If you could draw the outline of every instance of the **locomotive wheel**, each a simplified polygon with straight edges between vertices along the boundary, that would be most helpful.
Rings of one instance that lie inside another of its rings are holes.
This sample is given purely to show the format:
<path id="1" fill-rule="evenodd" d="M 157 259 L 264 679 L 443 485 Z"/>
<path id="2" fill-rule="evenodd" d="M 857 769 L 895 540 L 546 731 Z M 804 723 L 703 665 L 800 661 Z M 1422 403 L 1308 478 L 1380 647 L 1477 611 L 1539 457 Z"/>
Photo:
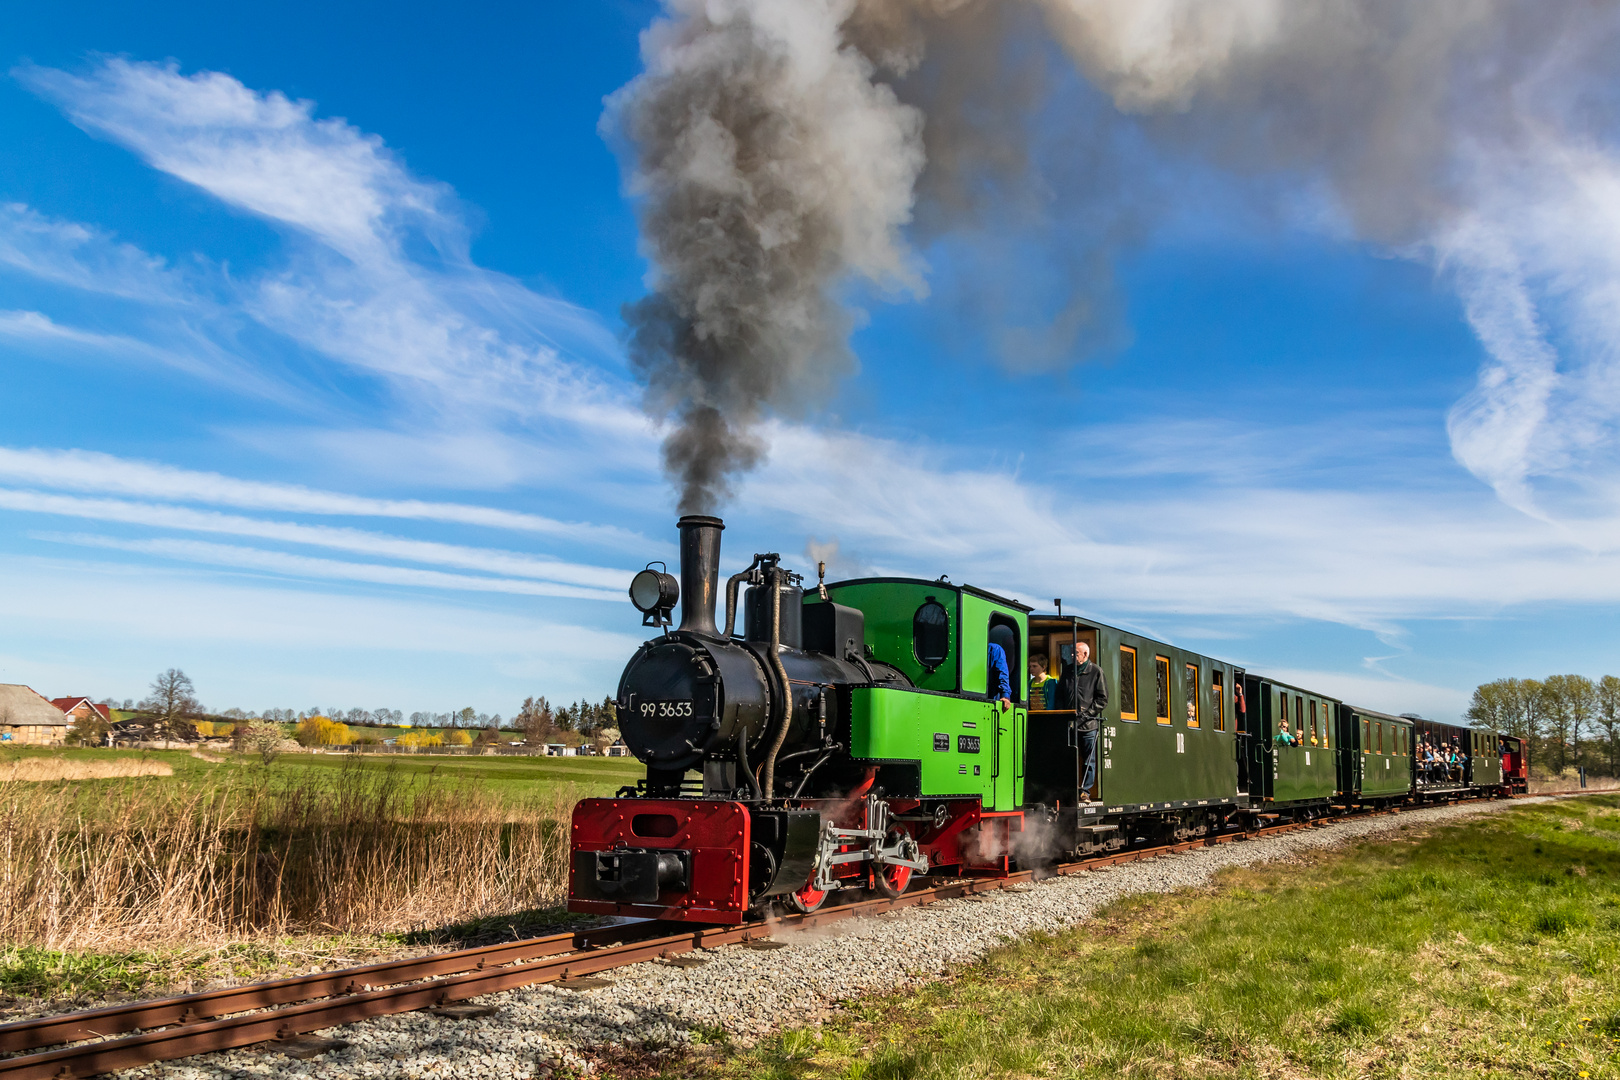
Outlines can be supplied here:
<path id="1" fill-rule="evenodd" d="M 909 867 L 881 866 L 873 872 L 873 883 L 877 892 L 890 899 L 898 898 L 907 889 L 914 871 Z M 899 830 L 892 830 L 886 838 L 885 847 L 905 850 L 904 841 L 910 840 L 909 835 Z M 915 841 L 908 846 L 915 850 Z"/>
<path id="2" fill-rule="evenodd" d="M 792 909 L 801 914 L 808 914 L 817 910 L 822 907 L 829 893 L 823 890 L 818 890 L 809 884 L 794 893 L 789 894 L 788 900 Z"/>

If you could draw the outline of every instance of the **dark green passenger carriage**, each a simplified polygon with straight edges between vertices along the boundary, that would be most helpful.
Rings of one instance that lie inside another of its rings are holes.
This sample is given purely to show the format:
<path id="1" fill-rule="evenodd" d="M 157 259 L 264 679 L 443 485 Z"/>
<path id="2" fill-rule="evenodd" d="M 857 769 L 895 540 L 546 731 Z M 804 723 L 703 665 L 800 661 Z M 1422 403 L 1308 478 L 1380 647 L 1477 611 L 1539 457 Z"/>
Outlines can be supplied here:
<path id="1" fill-rule="evenodd" d="M 1413 781 L 1414 722 L 1410 718 L 1398 717 L 1364 708 L 1345 705 L 1340 710 L 1338 758 L 1339 782 L 1347 802 L 1366 805 L 1381 805 L 1406 799 L 1411 793 Z"/>
<path id="2" fill-rule="evenodd" d="M 1335 760 L 1337 701 L 1309 690 L 1249 674 L 1245 680 L 1246 722 L 1246 769 L 1250 798 L 1255 803 L 1325 806 L 1339 793 L 1340 785 Z M 1287 744 L 1279 738 L 1285 724 L 1297 742 Z"/>
<path id="3" fill-rule="evenodd" d="M 1110 814 L 1237 805 L 1239 799 L 1231 696 L 1234 669 L 1226 663 L 1105 624 L 1078 619 L 1035 616 L 1030 619 L 1030 653 L 1048 656 L 1049 670 L 1059 673 L 1079 642 L 1085 642 L 1108 681 L 1110 695 L 1099 735 L 1096 795 Z M 1071 730 L 1074 712 L 1034 709 L 1030 715 L 1028 778 L 1031 800 L 1055 805 L 1076 799 L 1082 764 Z"/>

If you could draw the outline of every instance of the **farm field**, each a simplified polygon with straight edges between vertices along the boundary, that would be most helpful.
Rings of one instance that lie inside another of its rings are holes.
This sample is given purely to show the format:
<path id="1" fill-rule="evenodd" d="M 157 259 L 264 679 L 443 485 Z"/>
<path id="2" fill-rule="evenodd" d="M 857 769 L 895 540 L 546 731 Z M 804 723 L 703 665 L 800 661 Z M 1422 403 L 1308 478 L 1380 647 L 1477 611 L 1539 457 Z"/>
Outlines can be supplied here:
<path id="1" fill-rule="evenodd" d="M 1449 1076 L 1620 1077 L 1620 796 L 1602 795 L 1524 807 L 1459 826 L 1405 832 L 1284 864 L 1262 864 L 1225 873 L 1213 888 L 1125 900 L 1072 931 L 1020 942 L 921 990 L 858 1002 L 825 1026 L 788 1030 L 750 1050 L 700 1046 L 675 1061 L 626 1057 L 620 1076 L 883 1080 L 977 1077 L 1360 1077 Z"/>
<path id="2" fill-rule="evenodd" d="M 390 771 L 405 777 L 438 777 L 445 780 L 472 782 L 489 794 L 517 800 L 570 787 L 581 797 L 609 795 L 643 775 L 643 768 L 634 758 L 413 754 L 284 753 L 267 767 L 255 756 L 229 754 L 200 756 L 185 750 L 113 750 L 97 748 L 8 747 L 0 750 L 0 782 L 4 781 L 10 763 L 28 758 L 56 759 L 64 762 L 68 779 L 73 779 L 73 765 L 112 761 L 149 761 L 169 766 L 171 776 L 134 778 L 133 782 L 179 788 L 230 780 L 258 779 L 273 785 L 294 785 L 350 767 L 379 776 Z M 132 781 L 122 779 L 92 780 L 73 793 L 73 798 L 93 798 L 102 785 Z"/>

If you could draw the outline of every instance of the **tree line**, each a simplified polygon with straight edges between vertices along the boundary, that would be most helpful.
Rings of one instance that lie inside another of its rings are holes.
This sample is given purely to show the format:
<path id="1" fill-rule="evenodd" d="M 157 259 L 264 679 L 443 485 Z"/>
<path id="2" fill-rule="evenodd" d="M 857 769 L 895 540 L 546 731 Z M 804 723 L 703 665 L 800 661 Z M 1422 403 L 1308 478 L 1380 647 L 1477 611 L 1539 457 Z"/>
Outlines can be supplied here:
<path id="1" fill-rule="evenodd" d="M 347 731 L 349 727 L 392 726 L 450 730 L 446 737 L 420 732 L 414 737 L 461 745 L 497 741 L 500 728 L 521 730 L 528 745 L 566 741 L 569 732 L 604 747 L 618 737 L 616 710 L 610 696 L 595 704 L 582 699 L 570 705 L 553 706 L 544 696 L 527 697 L 511 721 L 467 707 L 457 711 L 441 713 L 422 711 L 411 713 L 408 721 L 401 710 L 385 707 L 373 709 L 311 707 L 305 710 L 270 708 L 257 713 L 236 708 L 210 714 L 197 697 L 193 683 L 182 670 L 170 668 L 156 676 L 147 695 L 138 704 L 126 699 L 121 706 L 109 699 L 101 704 L 136 713 L 139 721 L 156 738 L 184 738 L 193 735 L 233 734 L 240 742 L 246 732 L 267 745 L 280 738 L 281 725 L 297 725 L 297 740 L 307 746 L 354 742 Z M 70 735 L 73 742 L 96 746 L 105 740 L 110 726 L 95 714 L 77 720 Z M 235 723 L 211 724 L 209 716 Z"/>
<path id="2" fill-rule="evenodd" d="M 1468 719 L 1526 740 L 1532 765 L 1556 774 L 1580 766 L 1589 772 L 1620 776 L 1620 678 L 1608 674 L 1596 680 L 1579 675 L 1554 675 L 1543 680 L 1506 678 L 1477 686 L 1467 713 Z"/>

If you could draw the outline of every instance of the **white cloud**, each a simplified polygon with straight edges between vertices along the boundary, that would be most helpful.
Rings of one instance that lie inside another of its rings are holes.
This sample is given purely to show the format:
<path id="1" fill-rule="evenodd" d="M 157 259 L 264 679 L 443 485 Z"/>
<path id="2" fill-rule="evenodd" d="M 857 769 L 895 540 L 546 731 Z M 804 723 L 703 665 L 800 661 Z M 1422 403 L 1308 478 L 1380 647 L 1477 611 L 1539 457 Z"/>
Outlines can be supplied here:
<path id="1" fill-rule="evenodd" d="M 0 488 L 0 507 L 17 511 L 141 525 L 183 531 L 224 534 L 341 550 L 360 554 L 534 578 L 610 590 L 628 581 L 629 571 L 578 564 L 498 550 L 395 537 L 362 530 L 258 519 L 209 511 L 111 499 L 94 499 Z M 593 598 L 618 598 L 616 594 L 595 594 Z"/>
<path id="2" fill-rule="evenodd" d="M 535 514 L 461 503 L 369 498 L 290 484 L 253 481 L 80 450 L 17 449 L 0 447 L 0 477 L 37 487 L 303 514 L 387 518 L 442 522 L 570 538 L 626 550 L 644 550 L 649 541 L 639 535 L 617 527 L 559 520 Z M 392 448 L 396 455 L 407 448 L 397 445 Z"/>
<path id="3" fill-rule="evenodd" d="M 817 535 L 830 520 L 876 570 L 932 577 L 942 572 L 1046 605 L 1057 594 L 1077 608 L 1189 614 L 1255 615 L 1327 620 L 1392 635 L 1402 620 L 1460 613 L 1488 614 L 1529 602 L 1613 603 L 1620 592 L 1620 529 L 1600 545 L 1587 543 L 1557 526 L 1525 518 L 1469 486 L 1344 489 L 1299 483 L 1187 484 L 1142 483 L 1133 495 L 1114 488 L 1096 495 L 1084 480 L 1058 487 L 958 460 L 942 447 L 908 446 L 864 435 L 774 426 L 772 462 L 742 492 L 740 503 Z M 1207 449 L 1205 468 L 1221 471 L 1218 446 Z M 1099 476 L 1111 473 L 1109 457 L 1091 458 Z"/>
<path id="4" fill-rule="evenodd" d="M 303 229 L 352 259 L 368 259 L 390 245 L 394 232 L 406 218 L 430 224 L 437 235 L 461 243 L 459 222 L 443 210 L 451 197 L 447 188 L 413 178 L 377 137 L 365 134 L 340 119 L 315 120 L 313 101 L 291 101 L 279 92 L 255 93 L 230 76 L 211 71 L 183 77 L 174 63 L 162 66 L 113 58 L 83 77 L 52 69 L 28 66 L 16 70 L 22 82 L 61 106 L 78 126 L 132 149 L 154 167 L 181 178 L 238 207 Z"/>
<path id="5" fill-rule="evenodd" d="M 168 324 L 171 332 L 202 319 L 201 362 L 217 363 L 216 353 L 245 347 L 235 327 L 246 317 L 279 334 L 282 352 L 310 352 L 384 382 L 420 427 L 495 429 L 542 419 L 569 431 L 576 457 L 655 460 L 656 432 L 631 404 L 615 335 L 594 314 L 473 265 L 467 257 L 467 230 L 448 187 L 415 177 L 381 140 L 338 119 L 316 119 L 313 103 L 255 91 L 218 72 L 182 75 L 176 67 L 111 59 L 82 76 L 40 67 L 20 67 L 16 75 L 87 130 L 127 147 L 155 167 L 291 232 L 287 263 L 279 269 L 237 280 L 220 270 L 182 285 L 160 272 L 162 262 L 77 223 L 51 222 L 25 207 L 11 207 L 0 219 L 0 261 L 52 283 L 105 292 L 129 291 L 131 280 L 161 281 L 164 303 L 186 303 L 200 310 Z M 416 240 L 425 240 L 435 254 L 424 261 L 409 254 Z M 273 348 L 262 359 L 271 370 L 285 367 Z"/>
<path id="6" fill-rule="evenodd" d="M 35 534 L 41 539 L 80 546 L 132 552 L 200 564 L 263 571 L 306 579 L 336 580 L 455 591 L 497 593 L 617 602 L 625 601 L 624 592 L 578 587 L 539 581 L 474 576 L 420 569 L 317 558 L 211 542 L 169 539 L 129 540 L 83 534 L 44 534 Z"/>
<path id="7" fill-rule="evenodd" d="M 187 303 L 189 288 L 175 277 L 163 260 L 113 238 L 100 231 L 81 224 L 50 219 L 21 203 L 0 204 L 0 266 L 52 283 L 126 299 L 161 304 Z"/>

